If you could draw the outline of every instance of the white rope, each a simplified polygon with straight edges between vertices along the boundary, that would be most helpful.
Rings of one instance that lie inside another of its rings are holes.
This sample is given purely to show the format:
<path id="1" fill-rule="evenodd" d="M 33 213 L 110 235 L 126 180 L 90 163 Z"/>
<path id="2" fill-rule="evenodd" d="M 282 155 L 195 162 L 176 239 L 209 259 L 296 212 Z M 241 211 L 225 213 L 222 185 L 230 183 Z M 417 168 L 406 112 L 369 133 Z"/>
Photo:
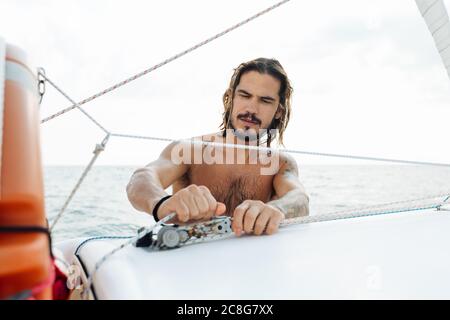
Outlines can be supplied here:
<path id="1" fill-rule="evenodd" d="M 434 199 L 443 198 L 449 195 L 450 191 L 446 191 L 438 194 L 431 195 L 427 195 L 419 198 L 403 200 L 377 204 L 373 205 L 350 209 L 346 210 L 342 210 L 325 213 L 322 215 L 334 215 L 345 214 L 364 211 L 369 210 L 378 209 L 392 207 L 400 205 L 410 204 Z M 437 206 L 445 201 L 439 200 L 441 201 L 432 201 L 433 205 Z M 420 205 L 424 205 L 423 203 Z"/>
<path id="2" fill-rule="evenodd" d="M 424 204 L 413 206 L 391 209 L 375 210 L 367 212 L 356 211 L 347 213 L 332 213 L 316 215 L 312 215 L 285 219 L 280 224 L 280 228 L 296 225 L 332 221 L 345 219 L 360 218 L 380 215 L 384 215 L 405 212 L 416 212 L 429 209 L 437 209 L 436 203 L 431 203 L 429 204 Z M 218 240 L 222 240 L 234 236 L 234 232 L 230 234 L 222 234 L 209 236 L 202 238 L 190 240 L 185 244 L 187 245 L 194 244 Z"/>
<path id="3" fill-rule="evenodd" d="M 139 139 L 155 141 L 176 142 L 187 142 L 195 144 L 210 145 L 220 147 L 226 147 L 238 149 L 243 149 L 268 152 L 268 151 L 277 152 L 306 155 L 313 156 L 330 157 L 343 158 L 357 160 L 361 160 L 402 164 L 415 165 L 419 165 L 445 167 L 450 168 L 450 164 L 446 163 L 425 162 L 421 161 L 386 158 L 363 156 L 344 154 L 339 154 L 319 152 L 290 149 L 282 149 L 265 147 L 248 145 L 242 145 L 225 143 L 204 141 L 195 139 L 173 139 L 161 137 L 148 136 L 125 134 L 111 133 L 112 137 Z"/>
<path id="4" fill-rule="evenodd" d="M 165 65 L 187 54 L 232 31 L 263 15 L 273 10 L 290 1 L 291 0 L 283 0 L 264 10 L 250 17 L 215 35 L 183 51 L 151 67 L 100 92 L 77 103 L 73 102 L 73 105 L 58 112 L 42 120 L 41 123 L 51 120 L 82 105 L 108 93 L 133 81 Z"/>
<path id="5" fill-rule="evenodd" d="M 149 228 L 142 231 L 136 236 L 117 247 L 110 252 L 105 255 L 100 259 L 98 261 L 95 265 L 94 269 L 88 278 L 83 290 L 82 295 L 85 298 L 87 298 L 87 295 L 92 285 L 94 276 L 99 269 L 104 263 L 104 262 L 114 254 L 126 247 L 135 243 L 139 239 L 153 231 L 153 229 L 170 220 L 176 216 L 176 213 L 172 213 L 160 220 L 154 225 Z"/>
<path id="6" fill-rule="evenodd" d="M 449 207 L 450 193 L 437 207 L 438 210 L 449 210 L 448 207 Z"/>
<path id="7" fill-rule="evenodd" d="M 97 126 L 107 134 L 111 133 L 106 129 L 90 115 L 78 104 L 67 94 L 58 86 L 52 81 L 43 73 L 40 73 L 40 76 L 46 80 L 49 83 L 61 94 L 68 100 L 72 103 L 74 104 L 74 109 L 75 107 L 77 108 L 86 116 Z"/>
<path id="8" fill-rule="evenodd" d="M 294 218 L 290 218 L 283 220 L 280 224 L 280 228 L 282 228 L 294 225 L 324 222 L 346 219 L 358 218 L 389 214 L 405 212 L 416 212 L 431 209 L 437 209 L 435 201 L 434 203 L 424 204 L 413 206 L 390 209 L 376 210 L 365 212 L 357 211 L 346 213 L 332 213 L 316 215 L 312 215 Z M 95 268 L 95 272 L 99 269 L 100 265 L 104 263 L 107 259 L 120 250 L 133 243 L 146 234 L 152 231 L 154 227 L 158 226 L 159 224 L 150 229 L 146 229 L 145 233 L 141 233 L 119 246 L 103 257 L 98 261 Z M 233 237 L 235 233 L 229 233 L 227 234 L 214 234 L 204 237 L 192 239 L 186 242 L 183 246 L 218 240 L 222 240 L 228 238 Z M 171 219 L 175 216 L 175 212 L 168 217 L 165 217 L 163 223 Z M 88 281 L 87 289 L 91 287 L 92 281 Z M 108 239 L 108 237 L 99 237 L 99 239 Z M 94 275 L 91 275 L 91 280 Z"/>
<path id="9" fill-rule="evenodd" d="M 70 194 L 66 200 L 63 206 L 53 221 L 51 227 L 50 226 L 50 231 L 51 233 L 53 229 L 63 214 L 71 201 L 73 197 L 78 190 L 81 184 L 84 180 L 88 173 L 91 169 L 94 163 L 98 157 L 99 155 L 104 149 L 109 139 L 109 135 L 107 135 L 104 139 L 101 144 L 97 144 L 94 151 L 94 155 L 91 159 L 89 163 L 86 167 L 74 188 L 72 190 Z"/>
<path id="10" fill-rule="evenodd" d="M 380 215 L 397 213 L 406 212 L 410 212 L 431 209 L 436 209 L 436 204 L 431 204 L 429 205 L 420 205 L 411 207 L 399 208 L 388 210 L 377 210 L 366 212 L 360 212 L 356 211 L 351 213 L 335 214 L 331 214 L 315 215 L 293 218 L 287 219 L 281 222 L 279 226 L 285 226 L 303 224 L 321 222 L 331 221 L 343 219 L 347 219 Z"/>

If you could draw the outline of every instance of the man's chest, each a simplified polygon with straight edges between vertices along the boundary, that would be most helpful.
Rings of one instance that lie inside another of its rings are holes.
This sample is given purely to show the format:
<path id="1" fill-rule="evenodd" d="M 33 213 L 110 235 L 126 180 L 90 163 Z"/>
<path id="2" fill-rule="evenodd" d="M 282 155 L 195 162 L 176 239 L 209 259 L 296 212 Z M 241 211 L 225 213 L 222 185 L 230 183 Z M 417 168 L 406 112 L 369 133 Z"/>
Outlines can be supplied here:
<path id="1" fill-rule="evenodd" d="M 235 207 L 246 200 L 259 200 L 266 202 L 270 200 L 273 194 L 273 176 L 263 175 L 260 174 L 260 168 L 256 165 L 253 166 L 249 165 L 244 166 L 234 165 L 192 165 L 187 176 L 188 184 L 204 185 L 209 189 L 216 200 L 223 203 L 227 206 L 227 212 L 230 216 Z"/>

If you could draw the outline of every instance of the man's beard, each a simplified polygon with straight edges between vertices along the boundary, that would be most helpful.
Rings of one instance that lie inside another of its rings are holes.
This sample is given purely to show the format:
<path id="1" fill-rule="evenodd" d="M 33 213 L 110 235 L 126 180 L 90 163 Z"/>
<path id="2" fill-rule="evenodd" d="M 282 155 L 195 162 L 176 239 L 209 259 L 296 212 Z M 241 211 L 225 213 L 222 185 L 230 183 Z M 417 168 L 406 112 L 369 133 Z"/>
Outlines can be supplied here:
<path id="1" fill-rule="evenodd" d="M 253 129 L 247 127 L 244 129 L 238 129 L 233 125 L 233 121 L 231 121 L 229 130 L 231 129 L 234 136 L 236 136 L 239 140 L 247 142 L 254 141 L 258 141 L 265 135 L 266 131 L 267 130 L 261 130 L 257 131 Z"/>
<path id="2" fill-rule="evenodd" d="M 247 142 L 253 141 L 257 141 L 259 146 L 260 139 L 267 135 L 267 130 L 269 129 L 264 129 L 256 130 L 247 126 L 244 127 L 244 129 L 237 129 L 233 122 L 232 118 L 227 129 L 231 129 L 234 136 L 236 136 L 239 140 Z M 241 119 L 245 118 L 253 120 L 257 124 L 261 125 L 261 120 L 255 117 L 248 113 L 246 114 L 237 115 L 237 119 Z"/>

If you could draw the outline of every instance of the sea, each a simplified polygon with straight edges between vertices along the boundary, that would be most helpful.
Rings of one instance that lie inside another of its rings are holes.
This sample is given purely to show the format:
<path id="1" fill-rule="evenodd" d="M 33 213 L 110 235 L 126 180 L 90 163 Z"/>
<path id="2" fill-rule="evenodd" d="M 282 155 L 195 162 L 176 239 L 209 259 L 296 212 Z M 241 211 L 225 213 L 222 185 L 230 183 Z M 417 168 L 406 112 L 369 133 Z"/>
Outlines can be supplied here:
<path id="1" fill-rule="evenodd" d="M 325 214 L 384 203 L 414 199 L 444 193 L 450 194 L 450 168 L 412 165 L 304 165 L 299 168 L 300 179 L 310 198 L 310 215 Z M 139 227 L 152 225 L 155 221 L 149 214 L 136 211 L 129 202 L 126 193 L 126 186 L 132 174 L 139 167 L 131 166 L 97 166 L 92 168 L 70 202 L 53 230 L 53 238 L 56 242 L 72 238 L 96 236 L 135 235 Z M 50 226 L 60 211 L 84 170 L 84 166 L 45 166 L 44 171 L 46 213 Z"/>

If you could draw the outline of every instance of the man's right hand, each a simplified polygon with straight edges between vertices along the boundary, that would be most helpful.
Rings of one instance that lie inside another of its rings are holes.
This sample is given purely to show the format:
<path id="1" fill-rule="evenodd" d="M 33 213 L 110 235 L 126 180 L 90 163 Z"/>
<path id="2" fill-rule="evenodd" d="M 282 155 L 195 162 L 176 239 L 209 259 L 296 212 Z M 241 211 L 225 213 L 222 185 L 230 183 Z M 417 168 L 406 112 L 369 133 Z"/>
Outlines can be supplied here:
<path id="1" fill-rule="evenodd" d="M 181 222 L 186 222 L 190 220 L 208 220 L 217 215 L 221 215 L 225 213 L 227 207 L 223 203 L 216 201 L 207 187 L 203 186 L 198 186 L 194 184 L 180 190 L 167 200 L 162 203 L 158 210 L 157 214 L 160 220 L 174 211 L 177 216 L 177 220 Z"/>

